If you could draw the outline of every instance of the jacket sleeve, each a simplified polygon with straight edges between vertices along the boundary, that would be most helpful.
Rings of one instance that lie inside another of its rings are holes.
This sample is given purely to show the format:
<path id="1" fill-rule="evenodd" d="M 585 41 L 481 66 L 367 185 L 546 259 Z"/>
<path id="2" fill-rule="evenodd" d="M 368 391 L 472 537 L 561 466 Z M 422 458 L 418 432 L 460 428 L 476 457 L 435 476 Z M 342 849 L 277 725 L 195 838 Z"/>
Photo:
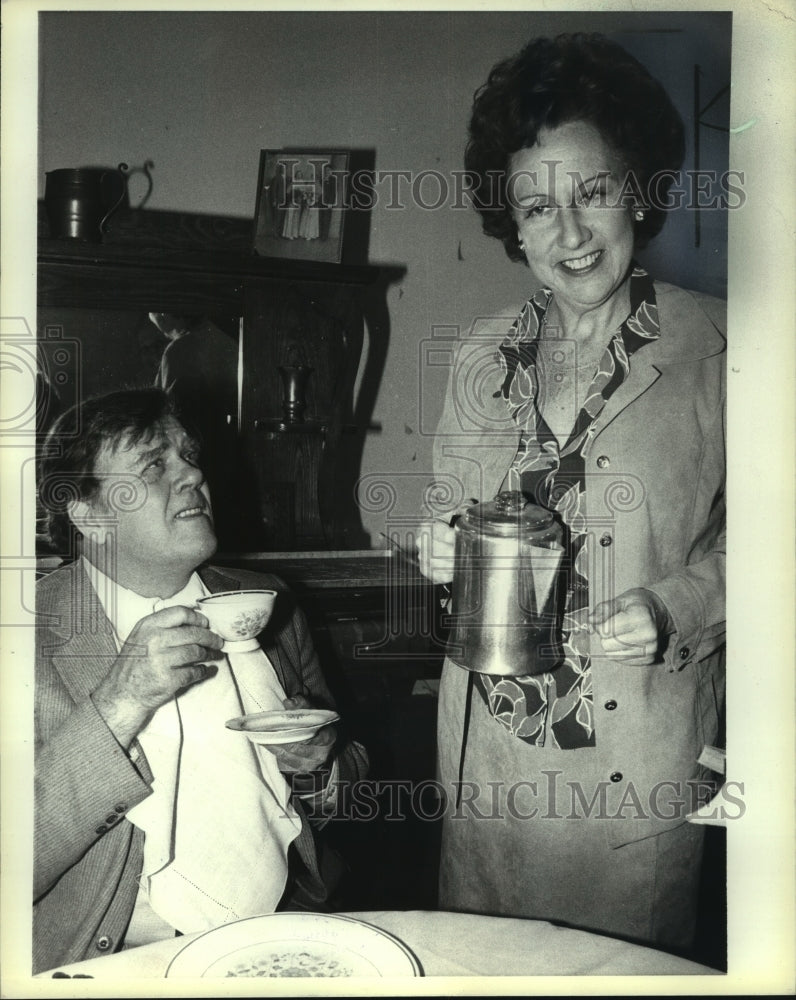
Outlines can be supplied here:
<path id="1" fill-rule="evenodd" d="M 707 524 L 694 545 L 687 564 L 677 571 L 647 587 L 663 601 L 669 614 L 673 628 L 672 637 L 665 659 L 670 670 L 678 670 L 690 662 L 702 660 L 724 643 L 726 634 L 726 521 L 725 498 L 723 494 L 716 499 Z M 717 416 L 717 425 L 721 424 L 722 440 L 726 434 L 726 413 Z"/>
<path id="2" fill-rule="evenodd" d="M 673 499 L 665 513 L 667 521 L 666 549 L 676 548 L 677 555 L 665 569 L 642 584 L 664 603 L 670 618 L 670 637 L 664 660 L 668 671 L 677 671 L 710 655 L 725 642 L 726 495 L 727 388 L 726 371 L 726 302 L 700 293 L 663 286 L 659 298 L 662 331 L 665 336 L 674 335 L 695 357 L 679 372 L 680 356 L 669 357 L 672 368 L 661 366 L 659 370 L 667 375 L 670 394 L 667 413 L 679 414 L 684 422 L 679 425 L 691 444 L 702 442 L 686 472 L 675 464 L 680 442 L 674 436 L 670 441 L 672 455 L 662 450 L 657 457 L 659 465 L 651 474 L 660 477 L 666 489 L 682 480 L 682 492 L 672 494 Z M 657 504 L 667 504 L 667 494 L 658 492 Z M 647 418 L 656 411 L 646 410 Z"/>
<path id="3" fill-rule="evenodd" d="M 42 679 L 37 697 L 34 790 L 34 902 L 47 892 L 69 868 L 79 861 L 106 832 L 125 819 L 126 811 L 151 794 L 146 765 L 139 771 L 111 733 L 89 698 L 75 704 L 61 684 L 54 681 L 54 671 L 50 670 L 47 680 Z M 39 669 L 47 671 L 46 661 Z"/>

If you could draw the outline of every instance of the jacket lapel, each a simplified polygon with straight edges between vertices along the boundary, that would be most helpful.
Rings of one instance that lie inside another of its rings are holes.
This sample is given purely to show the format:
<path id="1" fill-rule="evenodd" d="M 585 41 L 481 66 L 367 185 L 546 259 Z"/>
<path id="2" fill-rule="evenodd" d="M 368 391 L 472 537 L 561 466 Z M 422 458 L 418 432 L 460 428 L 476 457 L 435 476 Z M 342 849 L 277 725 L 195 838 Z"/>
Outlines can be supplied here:
<path id="1" fill-rule="evenodd" d="M 61 594 L 54 607 L 59 619 L 51 631 L 65 639 L 52 653 L 52 662 L 75 701 L 85 700 L 106 675 L 118 653 L 112 627 L 103 610 L 98 597 L 81 563 L 77 562 L 69 568 L 69 575 L 64 577 Z"/>
<path id="2" fill-rule="evenodd" d="M 661 335 L 660 339 L 646 345 L 631 357 L 629 376 L 610 397 L 595 423 L 594 436 L 603 431 L 620 413 L 658 381 L 662 374 L 669 374 L 666 369 L 682 364 L 686 364 L 719 354 L 725 349 L 725 340 L 707 316 L 703 315 L 701 322 L 694 322 L 693 303 L 689 298 L 686 312 L 679 303 L 667 302 L 668 295 L 658 295 Z"/>
<path id="3" fill-rule="evenodd" d="M 239 580 L 211 566 L 205 566 L 198 570 L 198 575 L 202 581 L 212 593 L 216 593 L 241 589 L 241 584 Z"/>
<path id="4" fill-rule="evenodd" d="M 633 356 L 629 373 L 626 379 L 613 393 L 606 402 L 604 407 L 595 421 L 592 438 L 606 428 L 624 409 L 645 392 L 660 378 L 661 372 L 644 357 L 645 351 L 651 351 L 654 345 L 648 345 Z"/>

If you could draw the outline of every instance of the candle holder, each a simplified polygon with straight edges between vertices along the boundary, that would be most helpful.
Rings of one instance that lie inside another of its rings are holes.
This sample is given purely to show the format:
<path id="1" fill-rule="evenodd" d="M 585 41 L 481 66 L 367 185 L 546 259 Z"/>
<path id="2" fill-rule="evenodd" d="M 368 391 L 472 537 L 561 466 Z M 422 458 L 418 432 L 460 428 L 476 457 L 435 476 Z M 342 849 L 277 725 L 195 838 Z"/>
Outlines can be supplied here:
<path id="1" fill-rule="evenodd" d="M 306 400 L 305 396 L 307 379 L 313 369 L 306 365 L 289 365 L 278 367 L 283 387 L 283 395 L 282 404 L 285 423 L 290 424 L 303 423 L 306 406 Z"/>

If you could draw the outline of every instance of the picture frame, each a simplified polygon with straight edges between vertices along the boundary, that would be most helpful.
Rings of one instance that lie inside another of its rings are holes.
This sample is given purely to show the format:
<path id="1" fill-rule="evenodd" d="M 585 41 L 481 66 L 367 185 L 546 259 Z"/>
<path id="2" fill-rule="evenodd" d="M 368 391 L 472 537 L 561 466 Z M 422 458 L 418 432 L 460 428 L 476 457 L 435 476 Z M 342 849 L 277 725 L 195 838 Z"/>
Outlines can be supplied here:
<path id="1" fill-rule="evenodd" d="M 306 260 L 338 264 L 342 262 L 349 170 L 349 151 L 337 149 L 295 149 L 261 150 L 259 167 L 254 230 L 254 252 L 261 256 L 284 259 Z"/>

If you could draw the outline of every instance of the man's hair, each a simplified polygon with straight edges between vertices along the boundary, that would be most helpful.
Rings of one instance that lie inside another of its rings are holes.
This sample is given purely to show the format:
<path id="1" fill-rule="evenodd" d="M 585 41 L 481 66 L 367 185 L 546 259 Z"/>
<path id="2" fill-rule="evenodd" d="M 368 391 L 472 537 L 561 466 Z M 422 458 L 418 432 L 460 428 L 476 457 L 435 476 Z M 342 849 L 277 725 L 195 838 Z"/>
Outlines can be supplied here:
<path id="1" fill-rule="evenodd" d="M 133 445 L 151 440 L 166 417 L 181 418 L 173 401 L 163 390 L 156 388 L 143 388 L 118 391 L 90 399 L 67 410 L 56 420 L 45 439 L 39 464 L 38 498 L 46 514 L 48 536 L 56 551 L 65 556 L 74 555 L 74 539 L 76 531 L 68 515 L 68 505 L 74 500 L 89 500 L 95 497 L 100 483 L 95 473 L 97 459 L 104 448 L 117 449 L 123 441 Z"/>
<path id="2" fill-rule="evenodd" d="M 516 56 L 498 63 L 475 95 L 464 163 L 475 185 L 472 196 L 485 233 L 502 241 L 509 259 L 525 263 L 506 190 L 506 174 L 512 153 L 535 146 L 540 129 L 581 121 L 591 124 L 619 157 L 627 174 L 632 175 L 644 197 L 654 177 L 656 181 L 656 203 L 645 206 L 644 219 L 634 223 L 636 246 L 642 246 L 660 231 L 667 217 L 662 201 L 683 161 L 685 149 L 684 127 L 680 116 L 663 87 L 642 64 L 619 45 L 598 34 L 562 34 L 554 38 L 535 38 Z"/>

